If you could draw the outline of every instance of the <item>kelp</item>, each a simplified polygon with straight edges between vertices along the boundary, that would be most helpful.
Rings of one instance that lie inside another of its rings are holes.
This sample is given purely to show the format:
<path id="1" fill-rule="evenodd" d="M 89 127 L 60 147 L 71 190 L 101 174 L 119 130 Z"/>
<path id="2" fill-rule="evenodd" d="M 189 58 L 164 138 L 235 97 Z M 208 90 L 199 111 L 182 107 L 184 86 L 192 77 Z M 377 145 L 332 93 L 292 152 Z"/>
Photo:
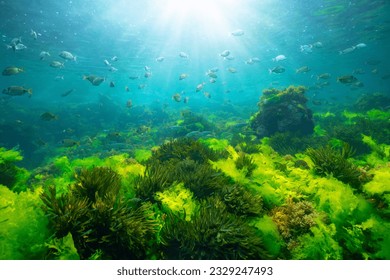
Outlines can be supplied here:
<path id="1" fill-rule="evenodd" d="M 156 161 L 165 162 L 171 160 L 181 161 L 182 160 L 189 159 L 194 161 L 198 163 L 206 163 L 210 160 L 216 159 L 219 157 L 218 153 L 197 141 L 190 138 L 181 138 L 168 142 L 162 145 L 156 150 L 155 150 L 150 159 L 151 162 Z"/>
<path id="2" fill-rule="evenodd" d="M 159 224 L 155 219 L 151 203 L 136 203 L 118 196 L 121 185 L 119 175 L 109 168 L 101 167 L 96 168 L 81 171 L 77 178 L 77 182 L 72 187 L 70 191 L 57 197 L 54 187 L 49 188 L 47 192 L 42 194 L 43 207 L 55 229 L 57 238 L 62 238 L 71 232 L 76 247 L 81 259 L 88 259 L 98 251 L 102 251 L 102 256 L 107 259 L 134 259 L 145 258 L 152 245 L 150 241 L 156 232 Z"/>
<path id="3" fill-rule="evenodd" d="M 346 142 L 340 150 L 338 150 L 329 146 L 322 147 L 317 149 L 309 148 L 306 152 L 314 163 L 314 169 L 316 173 L 322 176 L 326 176 L 330 175 L 345 183 L 349 184 L 355 188 L 360 189 L 363 183 L 367 182 L 370 179 L 363 176 L 363 172 L 361 170 L 348 160 L 354 153 L 351 147 Z"/>
<path id="4" fill-rule="evenodd" d="M 249 226 L 245 221 L 228 213 L 224 204 L 218 199 L 210 198 L 201 202 L 199 210 L 191 219 L 191 221 L 186 221 L 184 217 L 172 214 L 168 215 L 161 232 L 162 242 L 166 259 L 191 259 L 195 260 L 210 259 L 216 260 L 227 259 L 238 259 L 242 260 L 249 259 L 265 259 L 270 257 L 254 227 Z"/>

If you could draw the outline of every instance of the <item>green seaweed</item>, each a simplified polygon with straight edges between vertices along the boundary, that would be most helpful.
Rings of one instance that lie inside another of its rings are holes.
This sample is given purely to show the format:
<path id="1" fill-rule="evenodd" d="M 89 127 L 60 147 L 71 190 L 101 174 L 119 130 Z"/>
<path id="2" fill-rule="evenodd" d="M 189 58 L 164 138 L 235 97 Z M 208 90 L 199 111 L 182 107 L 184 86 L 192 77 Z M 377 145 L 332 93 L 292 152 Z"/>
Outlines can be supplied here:
<path id="1" fill-rule="evenodd" d="M 43 189 L 37 189 L 33 191 L 29 190 L 16 193 L 9 190 L 6 186 L 0 185 L 0 260 L 23 260 L 44 259 L 47 253 L 47 249 L 45 245 L 46 240 L 50 237 L 51 231 L 48 226 L 48 220 L 44 213 L 40 208 L 41 202 L 39 196 Z"/>
<path id="2" fill-rule="evenodd" d="M 7 150 L 6 148 L 0 147 L 0 184 L 4 185 L 17 192 L 25 191 L 27 188 L 27 181 L 30 177 L 30 173 L 25 169 L 17 166 L 16 163 L 24 159 L 23 158 L 19 151 L 14 149 Z"/>
<path id="3" fill-rule="evenodd" d="M 269 258 L 269 254 L 264 247 L 261 237 L 257 233 L 255 228 L 246 224 L 245 221 L 228 213 L 223 202 L 217 199 L 210 198 L 201 202 L 199 210 L 191 219 L 191 221 L 186 221 L 183 217 L 173 214 L 169 214 L 161 231 L 162 243 L 165 258 L 170 259 L 191 259 L 196 260 L 209 259 L 207 260 L 238 259 L 242 260 L 249 259 L 264 259 Z"/>
<path id="4" fill-rule="evenodd" d="M 350 185 L 355 188 L 360 189 L 362 185 L 366 181 L 365 177 L 362 177 L 362 172 L 352 163 L 348 159 L 352 156 L 354 152 L 350 146 L 346 142 L 340 151 L 329 146 L 322 147 L 317 149 L 309 148 L 306 152 L 309 156 L 315 165 L 314 169 L 316 173 L 321 176 L 326 176 L 331 175 L 341 181 Z"/>
<path id="5" fill-rule="evenodd" d="M 244 217 L 251 216 L 258 216 L 262 213 L 263 209 L 262 197 L 261 196 L 238 184 L 228 185 L 224 187 L 219 191 L 218 195 L 220 195 L 221 199 L 226 205 L 229 212 L 233 213 L 238 216 Z"/>
<path id="6" fill-rule="evenodd" d="M 206 163 L 210 160 L 216 159 L 219 157 L 218 153 L 209 148 L 205 145 L 198 141 L 188 138 L 181 138 L 168 142 L 162 145 L 155 151 L 150 159 L 150 162 L 156 161 L 165 162 L 171 160 L 181 161 L 182 160 L 189 159 L 199 163 Z"/>
<path id="7" fill-rule="evenodd" d="M 97 251 L 101 251 L 103 259 L 134 259 L 145 258 L 153 245 L 151 241 L 157 230 L 158 224 L 154 217 L 151 203 L 140 203 L 127 199 L 123 199 L 118 195 L 121 187 L 120 175 L 105 167 L 96 167 L 91 169 L 81 171 L 71 189 L 67 194 L 63 194 L 57 197 L 55 188 L 51 187 L 41 197 L 44 204 L 43 208 L 52 222 L 57 238 L 65 237 L 70 232 L 74 240 L 74 244 L 81 259 L 91 258 Z"/>
<path id="8" fill-rule="evenodd" d="M 240 152 L 237 159 L 235 161 L 236 168 L 241 171 L 244 172 L 246 177 L 250 177 L 252 174 L 253 170 L 257 167 L 253 160 L 251 156 L 242 152 Z"/>

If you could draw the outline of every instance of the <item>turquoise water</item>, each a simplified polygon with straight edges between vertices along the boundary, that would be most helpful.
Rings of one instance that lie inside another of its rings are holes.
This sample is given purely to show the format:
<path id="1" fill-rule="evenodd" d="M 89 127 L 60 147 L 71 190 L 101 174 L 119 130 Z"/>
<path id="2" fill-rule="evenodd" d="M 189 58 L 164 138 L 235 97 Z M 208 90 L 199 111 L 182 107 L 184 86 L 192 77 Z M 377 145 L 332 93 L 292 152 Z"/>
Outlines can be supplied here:
<path id="1" fill-rule="evenodd" d="M 25 155 L 24 164 L 35 167 L 54 154 L 54 149 L 62 148 L 64 139 L 70 139 L 81 145 L 74 157 L 97 153 L 96 150 L 85 148 L 87 141 L 103 133 L 138 133 L 144 126 L 155 131 L 153 140 L 143 139 L 138 146 L 150 147 L 181 134 L 174 131 L 182 110 L 190 111 L 221 125 L 228 120 L 244 124 L 258 109 L 256 105 L 263 89 L 273 87 L 282 89 L 290 85 L 301 85 L 307 87 L 308 106 L 315 112 L 325 112 L 353 104 L 359 97 L 379 92 L 389 95 L 389 6 L 388 1 L 217 1 L 19 1 L 0 2 L 1 70 L 10 66 L 22 67 L 25 71 L 14 76 L 0 76 L 0 90 L 16 85 L 32 90 L 32 97 L 0 95 L 0 145 L 9 148 L 18 147 Z M 353 75 L 362 83 L 356 86 L 337 82 L 337 78 L 344 75 Z M 106 79 L 98 86 L 93 86 L 83 75 L 94 75 Z M 19 37 L 26 49 L 13 51 L 11 41 Z M 66 50 L 76 57 L 75 61 L 62 59 L 58 54 Z M 47 111 L 58 117 L 50 121 L 44 121 L 39 117 Z M 104 150 L 130 149 L 111 142 Z M 286 70 L 279 74 L 268 71 L 279 65 Z M 49 67 L 53 60 L 64 64 L 63 68 Z M 215 79 L 206 74 L 211 69 L 217 70 Z M 308 66 L 309 72 L 296 73 L 298 68 Z M 51 55 L 41 60 L 39 55 L 43 50 Z M 279 54 L 287 58 L 281 61 L 272 61 Z M 319 79 L 318 75 L 330 73 L 329 79 Z M 180 93 L 181 101 L 177 102 L 171 96 Z M 346 54 L 338 53 L 352 47 L 353 51 Z M 185 79 L 179 80 L 180 74 L 187 74 Z M 202 90 L 196 91 L 197 85 L 203 85 Z M 218 137 L 222 131 L 212 131 Z M 227 49 L 230 55 L 222 56 Z"/>

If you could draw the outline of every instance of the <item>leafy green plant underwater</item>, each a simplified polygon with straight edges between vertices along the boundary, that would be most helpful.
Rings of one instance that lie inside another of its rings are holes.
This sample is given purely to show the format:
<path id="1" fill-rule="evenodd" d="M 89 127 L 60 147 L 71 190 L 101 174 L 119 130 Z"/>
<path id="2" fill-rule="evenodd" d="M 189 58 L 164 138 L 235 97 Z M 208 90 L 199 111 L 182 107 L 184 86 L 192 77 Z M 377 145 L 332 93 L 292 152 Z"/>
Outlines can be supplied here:
<path id="1" fill-rule="evenodd" d="M 0 259 L 390 259 L 390 231 L 389 145 L 362 133 L 360 142 L 368 147 L 368 152 L 354 155 L 352 147 L 332 139 L 333 135 L 328 135 L 328 144 L 301 150 L 297 153 L 280 154 L 271 147 L 270 138 L 231 145 L 229 141 L 214 138 L 198 140 L 183 138 L 168 142 L 139 157 L 142 164 L 125 153 L 104 158 L 93 157 L 71 160 L 65 156 L 54 158 L 48 166 L 30 172 L 16 165 L 22 158 L 18 151 L 0 148 L 0 164 L 5 172 L 0 185 Z"/>

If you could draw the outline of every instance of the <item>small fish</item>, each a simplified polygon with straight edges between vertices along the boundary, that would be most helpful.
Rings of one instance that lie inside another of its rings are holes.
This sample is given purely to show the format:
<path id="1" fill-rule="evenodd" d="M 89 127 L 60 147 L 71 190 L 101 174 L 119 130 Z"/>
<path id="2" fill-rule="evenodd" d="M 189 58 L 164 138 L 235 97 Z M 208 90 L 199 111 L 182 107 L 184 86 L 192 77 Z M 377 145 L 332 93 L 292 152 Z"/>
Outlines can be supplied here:
<path id="1" fill-rule="evenodd" d="M 358 49 L 364 48 L 368 46 L 367 45 L 363 43 L 360 43 L 356 45 L 355 48 Z"/>
<path id="2" fill-rule="evenodd" d="M 65 97 L 72 93 L 74 90 L 75 89 L 71 89 L 61 94 L 62 97 Z"/>
<path id="3" fill-rule="evenodd" d="M 127 86 L 125 86 L 125 90 L 126 92 L 130 92 L 130 88 Z"/>
<path id="4" fill-rule="evenodd" d="M 347 48 L 341 51 L 339 51 L 339 54 L 342 55 L 350 53 L 356 50 L 356 47 L 354 46 Z"/>
<path id="5" fill-rule="evenodd" d="M 187 95 L 183 100 L 183 101 L 186 105 L 189 101 L 189 97 Z"/>
<path id="6" fill-rule="evenodd" d="M 51 67 L 56 68 L 64 68 L 64 63 L 57 61 L 52 61 L 50 64 Z"/>
<path id="7" fill-rule="evenodd" d="M 20 43 L 22 43 L 22 41 L 21 37 L 16 37 L 18 38 L 14 38 L 10 41 L 10 45 L 16 45 Z"/>
<path id="8" fill-rule="evenodd" d="M 216 79 L 217 77 L 217 76 L 216 72 L 209 70 L 206 72 L 206 75 L 210 77 L 211 78 L 212 78 Z"/>
<path id="9" fill-rule="evenodd" d="M 312 45 L 312 47 L 317 48 L 322 48 L 323 46 L 322 42 L 316 41 L 318 42 L 316 42 L 310 45 Z"/>
<path id="10" fill-rule="evenodd" d="M 241 36 L 245 34 L 245 33 L 242 29 L 238 29 L 233 31 L 232 30 L 231 35 L 236 36 Z"/>
<path id="11" fill-rule="evenodd" d="M 68 148 L 80 145 L 80 142 L 76 141 L 72 139 L 63 139 L 61 142 L 63 146 Z"/>
<path id="12" fill-rule="evenodd" d="M 126 107 L 128 108 L 132 108 L 133 106 L 132 100 L 130 99 L 126 101 Z"/>
<path id="13" fill-rule="evenodd" d="M 310 68 L 307 66 L 303 66 L 301 67 L 297 69 L 296 68 L 296 73 L 305 73 L 310 71 Z"/>
<path id="14" fill-rule="evenodd" d="M 75 61 L 77 60 L 76 56 L 75 56 L 71 53 L 67 51 L 64 51 L 60 52 L 59 56 L 64 59 L 66 60 L 70 60 Z"/>
<path id="15" fill-rule="evenodd" d="M 188 59 L 189 57 L 189 55 L 188 54 L 184 52 L 180 52 L 179 55 L 181 58 Z"/>
<path id="16" fill-rule="evenodd" d="M 147 78 L 151 77 L 152 75 L 152 73 L 150 72 L 145 72 L 144 77 Z"/>
<path id="17" fill-rule="evenodd" d="M 118 59 L 118 57 L 117 56 L 113 56 L 111 59 L 111 61 L 117 61 Z"/>
<path id="18" fill-rule="evenodd" d="M 109 69 L 110 72 L 117 72 L 118 70 L 118 69 L 112 66 L 110 66 Z"/>
<path id="19" fill-rule="evenodd" d="M 213 84 L 214 83 L 216 83 L 216 79 L 212 78 L 210 78 L 209 82 Z"/>
<path id="20" fill-rule="evenodd" d="M 138 87 L 138 89 L 144 89 L 146 86 L 146 84 L 139 84 Z"/>
<path id="21" fill-rule="evenodd" d="M 230 67 L 226 69 L 231 73 L 237 73 L 237 69 L 233 67 Z"/>
<path id="22" fill-rule="evenodd" d="M 103 61 L 105 65 L 110 67 L 111 65 L 111 63 L 106 59 Z"/>
<path id="23" fill-rule="evenodd" d="M 270 75 L 272 73 L 274 73 L 279 74 L 285 72 L 285 68 L 281 66 L 277 66 L 275 67 L 274 67 L 270 69 L 269 70 Z"/>
<path id="24" fill-rule="evenodd" d="M 184 73 L 183 73 L 179 75 L 179 80 L 183 80 L 187 78 L 188 76 L 188 74 Z"/>
<path id="25" fill-rule="evenodd" d="M 10 66 L 8 67 L 7 67 L 3 70 L 2 75 L 7 76 L 15 75 L 20 73 L 25 71 L 24 70 L 23 68 L 19 68 L 14 66 Z"/>
<path id="26" fill-rule="evenodd" d="M 352 75 L 343 75 L 345 76 L 341 76 L 337 78 L 337 81 L 341 83 L 347 84 L 354 83 L 358 81 L 358 79 Z"/>
<path id="27" fill-rule="evenodd" d="M 317 82 L 316 84 L 319 88 L 323 88 L 325 86 L 329 86 L 330 84 L 330 82 L 329 81 L 326 81 L 322 82 Z"/>
<path id="28" fill-rule="evenodd" d="M 230 55 L 230 51 L 228 50 L 224 50 L 221 54 L 220 52 L 220 56 L 225 58 L 226 57 Z"/>
<path id="29" fill-rule="evenodd" d="M 181 95 L 178 93 L 177 93 L 173 95 L 172 98 L 174 100 L 177 102 L 180 102 L 181 100 Z"/>
<path id="30" fill-rule="evenodd" d="M 204 96 L 207 98 L 211 98 L 211 94 L 208 92 L 204 92 Z"/>
<path id="31" fill-rule="evenodd" d="M 148 66 L 144 66 L 144 70 L 147 72 L 151 72 L 151 68 Z"/>
<path id="32" fill-rule="evenodd" d="M 245 61 L 245 64 L 252 65 L 256 63 L 260 62 L 260 59 L 256 57 L 252 57 Z"/>
<path id="33" fill-rule="evenodd" d="M 133 76 L 129 76 L 130 81 L 131 80 L 135 80 L 139 79 L 139 76 L 135 75 L 131 75 Z"/>
<path id="34" fill-rule="evenodd" d="M 156 62 L 163 62 L 165 58 L 161 56 L 156 58 Z"/>
<path id="35" fill-rule="evenodd" d="M 41 113 L 40 118 L 41 120 L 48 121 L 57 120 L 58 118 L 58 116 L 50 112 L 46 112 L 42 114 Z"/>
<path id="36" fill-rule="evenodd" d="M 99 86 L 105 79 L 104 77 L 101 77 L 93 75 L 89 75 L 87 76 L 83 76 L 83 80 L 88 80 L 91 84 L 95 86 Z"/>
<path id="37" fill-rule="evenodd" d="M 37 40 L 38 36 L 38 33 L 32 29 L 31 28 L 30 35 L 34 40 Z"/>
<path id="38" fill-rule="evenodd" d="M 317 106 L 322 105 L 322 101 L 320 100 L 312 100 L 312 104 Z"/>
<path id="39" fill-rule="evenodd" d="M 19 43 L 14 45 L 13 44 L 9 45 L 7 45 L 7 49 L 12 49 L 14 51 L 20 51 L 28 48 L 26 47 L 28 46 L 23 45 L 25 44 Z"/>
<path id="40" fill-rule="evenodd" d="M 301 45 L 300 47 L 300 51 L 307 54 L 307 53 L 311 53 L 312 51 L 313 46 L 310 44 L 308 45 Z"/>
<path id="41" fill-rule="evenodd" d="M 113 88 L 114 86 L 115 88 L 115 84 L 112 80 L 109 85 L 109 86 Z"/>
<path id="42" fill-rule="evenodd" d="M 286 59 L 286 56 L 284 55 L 277 55 L 276 57 L 271 60 L 277 62 L 282 61 Z"/>
<path id="43" fill-rule="evenodd" d="M 322 79 L 328 79 L 332 76 L 328 73 L 325 73 L 321 74 L 317 76 L 317 80 Z"/>
<path id="44" fill-rule="evenodd" d="M 202 90 L 205 84 L 206 83 L 200 83 L 202 84 L 198 84 L 196 87 L 196 92 L 198 92 Z"/>
<path id="45" fill-rule="evenodd" d="M 50 53 L 45 51 L 41 51 L 40 56 L 39 54 L 40 60 L 44 60 L 45 58 L 50 56 Z"/>
<path id="46" fill-rule="evenodd" d="M 32 94 L 32 89 L 28 89 L 20 86 L 11 86 L 3 90 L 2 93 L 8 95 L 13 96 L 17 96 L 24 95 L 26 92 L 30 97 Z"/>

